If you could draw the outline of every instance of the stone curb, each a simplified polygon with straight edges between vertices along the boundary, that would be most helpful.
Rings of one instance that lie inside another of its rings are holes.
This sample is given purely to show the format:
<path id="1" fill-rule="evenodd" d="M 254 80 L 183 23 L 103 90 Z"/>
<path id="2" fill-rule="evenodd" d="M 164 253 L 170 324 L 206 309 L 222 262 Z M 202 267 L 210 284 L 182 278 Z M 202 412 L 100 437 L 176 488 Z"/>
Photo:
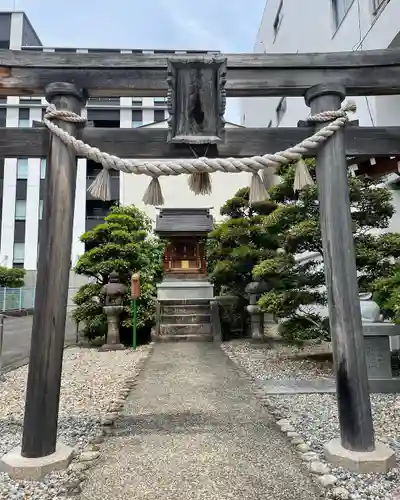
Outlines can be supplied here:
<path id="1" fill-rule="evenodd" d="M 268 395 L 262 389 L 257 388 L 252 390 L 254 395 L 269 412 L 274 418 L 276 424 L 283 433 L 290 439 L 290 443 L 295 449 L 297 454 L 299 455 L 307 470 L 318 483 L 327 490 L 327 498 L 339 500 L 347 500 L 351 498 L 348 490 L 342 487 L 335 487 L 337 479 L 331 472 L 330 467 L 320 459 L 320 455 L 311 449 L 289 419 L 285 418 L 281 411 L 273 404 L 269 400 Z M 221 350 L 234 364 L 243 377 L 252 385 L 257 384 L 257 379 L 250 374 L 233 354 L 225 350 L 223 345 L 221 345 Z"/>
<path id="2" fill-rule="evenodd" d="M 73 460 L 66 471 L 69 477 L 63 486 L 65 496 L 70 497 L 79 495 L 82 491 L 82 484 L 85 480 L 89 469 L 95 465 L 101 457 L 101 446 L 104 442 L 107 436 L 113 435 L 116 421 L 119 417 L 124 408 L 128 396 L 137 383 L 137 379 L 154 348 L 154 342 L 150 342 L 142 351 L 142 355 L 135 367 L 134 373 L 131 374 L 123 380 L 118 394 L 109 405 L 107 412 L 101 421 L 102 428 L 96 437 L 90 439 L 84 450 L 74 454 Z"/>

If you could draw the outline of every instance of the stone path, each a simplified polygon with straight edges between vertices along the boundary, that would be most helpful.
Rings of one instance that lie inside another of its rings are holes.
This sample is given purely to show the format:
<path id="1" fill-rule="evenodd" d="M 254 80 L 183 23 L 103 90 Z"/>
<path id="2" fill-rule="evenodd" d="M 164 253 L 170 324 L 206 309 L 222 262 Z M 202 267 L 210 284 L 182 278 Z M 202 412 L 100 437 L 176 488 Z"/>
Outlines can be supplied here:
<path id="1" fill-rule="evenodd" d="M 128 398 L 126 407 L 117 425 L 115 436 L 108 437 L 103 446 L 100 462 L 93 468 L 84 484 L 81 500 L 113 499 L 119 500 L 310 500 L 320 498 L 321 492 L 312 480 L 286 439 L 275 426 L 272 419 L 254 397 L 250 383 L 241 377 L 232 362 L 212 343 L 185 343 L 157 344 L 138 379 L 138 383 Z"/>

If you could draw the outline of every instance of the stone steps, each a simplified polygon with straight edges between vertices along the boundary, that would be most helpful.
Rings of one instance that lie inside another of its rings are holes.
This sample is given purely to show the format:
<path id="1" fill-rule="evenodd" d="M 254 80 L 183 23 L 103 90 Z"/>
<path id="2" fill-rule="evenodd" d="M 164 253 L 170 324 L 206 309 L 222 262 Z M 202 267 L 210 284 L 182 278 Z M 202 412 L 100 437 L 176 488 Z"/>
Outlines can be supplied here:
<path id="1" fill-rule="evenodd" d="M 178 335 L 170 335 L 160 336 L 157 340 L 160 342 L 176 342 L 180 341 L 199 342 L 212 342 L 214 337 L 210 334 L 180 334 Z"/>
<path id="2" fill-rule="evenodd" d="M 210 308 L 208 304 L 204 304 L 196 305 L 195 304 L 185 305 L 165 305 L 163 308 L 163 315 L 188 315 L 192 314 L 197 315 L 209 314 Z"/>
<path id="3" fill-rule="evenodd" d="M 210 299 L 174 299 L 170 300 L 160 300 L 161 310 L 160 326 L 158 340 L 164 342 L 185 340 L 188 341 L 212 341 L 212 332 L 210 304 Z"/>
<path id="4" fill-rule="evenodd" d="M 196 313 L 192 314 L 162 314 L 161 318 L 161 322 L 163 325 L 186 324 L 201 324 L 210 323 L 210 314 L 199 314 Z"/>
<path id="5" fill-rule="evenodd" d="M 211 323 L 190 323 L 186 324 L 160 324 L 160 336 L 174 335 L 178 335 L 199 334 L 211 335 L 212 333 Z"/>
<path id="6" fill-rule="evenodd" d="M 191 305 L 200 306 L 202 305 L 209 306 L 210 300 L 209 298 L 193 298 L 191 299 L 159 299 L 160 304 L 161 303 L 163 307 L 172 306 L 186 306 Z"/>

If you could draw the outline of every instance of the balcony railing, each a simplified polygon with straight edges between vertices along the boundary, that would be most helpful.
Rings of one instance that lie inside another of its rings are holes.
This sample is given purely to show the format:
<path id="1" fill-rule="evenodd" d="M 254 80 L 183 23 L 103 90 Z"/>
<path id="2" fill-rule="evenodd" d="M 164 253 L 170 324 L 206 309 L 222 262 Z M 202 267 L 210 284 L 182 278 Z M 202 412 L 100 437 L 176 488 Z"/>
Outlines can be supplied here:
<path id="1" fill-rule="evenodd" d="M 119 106 L 120 104 L 120 98 L 118 97 L 108 97 L 110 98 L 104 97 L 100 97 L 98 98 L 89 98 L 88 101 L 88 106 L 95 105 L 115 106 Z"/>
<path id="2" fill-rule="evenodd" d="M 105 215 L 103 216 L 87 216 L 86 219 L 85 230 L 88 231 L 89 231 L 100 224 L 103 224 L 104 222 L 104 218 L 107 216 Z"/>

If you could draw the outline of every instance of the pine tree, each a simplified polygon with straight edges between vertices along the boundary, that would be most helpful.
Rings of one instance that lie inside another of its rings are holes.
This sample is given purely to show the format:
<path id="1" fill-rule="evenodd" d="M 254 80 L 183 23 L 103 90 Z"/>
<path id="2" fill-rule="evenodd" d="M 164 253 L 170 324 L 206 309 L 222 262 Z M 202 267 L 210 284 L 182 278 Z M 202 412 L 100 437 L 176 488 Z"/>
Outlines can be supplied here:
<path id="1" fill-rule="evenodd" d="M 222 320 L 227 332 L 231 335 L 233 330 L 243 333 L 246 328 L 247 314 L 245 308 L 247 301 L 245 290 L 246 285 L 253 281 L 252 274 L 254 266 L 262 260 L 273 256 L 280 245 L 275 235 L 271 234 L 264 229 L 264 218 L 276 209 L 277 205 L 273 202 L 267 201 L 254 207 L 249 207 L 249 188 L 243 188 L 237 192 L 233 198 L 228 200 L 221 209 L 221 215 L 225 217 L 224 221 L 218 224 L 209 236 L 208 243 L 208 256 L 209 276 L 214 283 L 216 295 L 223 293 L 235 296 L 238 300 L 235 306 L 225 311 Z"/>
<path id="2" fill-rule="evenodd" d="M 84 323 L 84 332 L 90 338 L 104 336 L 106 332 L 106 317 L 102 309 L 103 305 L 99 300 L 101 287 L 108 282 L 109 275 L 113 271 L 117 271 L 121 282 L 129 286 L 132 273 L 140 271 L 141 293 L 137 303 L 138 307 L 137 324 L 139 338 L 144 331 L 148 334 L 151 327 L 154 323 L 156 284 L 162 275 L 162 254 L 163 246 L 160 240 L 150 236 L 151 228 L 151 220 L 141 211 L 133 206 L 112 207 L 104 222 L 82 235 L 80 239 L 85 243 L 86 251 L 79 259 L 75 268 L 76 273 L 90 278 L 90 283 L 83 285 L 74 297 L 77 307 L 73 312 L 74 321 Z M 129 292 L 124 299 L 125 310 L 121 316 L 122 323 L 125 328 L 121 333 L 121 340 L 129 344 L 132 329 Z"/>
<path id="3" fill-rule="evenodd" d="M 271 313 L 282 320 L 282 333 L 289 341 L 301 341 L 307 338 L 329 338 L 328 321 L 315 311 L 315 305 L 326 305 L 326 295 L 323 265 L 322 245 L 319 216 L 319 207 L 316 184 L 307 187 L 299 193 L 295 193 L 293 189 L 295 165 L 280 167 L 278 173 L 281 177 L 281 182 L 268 190 L 272 201 L 276 203 L 276 209 L 264 218 L 263 224 L 266 231 L 278 239 L 281 250 L 276 255 L 262 261 L 253 268 L 253 277 L 271 283 L 271 290 L 263 295 L 259 303 L 265 312 Z M 349 188 L 358 275 L 358 283 L 361 291 L 370 291 L 375 289 L 374 281 L 390 275 L 393 271 L 393 259 L 400 255 L 400 235 L 396 233 L 379 234 L 376 230 L 387 228 L 394 211 L 389 190 L 378 186 L 379 182 L 363 177 L 354 177 L 349 174 Z M 318 258 L 299 260 L 294 256 L 305 252 L 311 252 Z M 311 159 L 308 163 L 311 175 L 315 179 L 315 164 Z"/>

